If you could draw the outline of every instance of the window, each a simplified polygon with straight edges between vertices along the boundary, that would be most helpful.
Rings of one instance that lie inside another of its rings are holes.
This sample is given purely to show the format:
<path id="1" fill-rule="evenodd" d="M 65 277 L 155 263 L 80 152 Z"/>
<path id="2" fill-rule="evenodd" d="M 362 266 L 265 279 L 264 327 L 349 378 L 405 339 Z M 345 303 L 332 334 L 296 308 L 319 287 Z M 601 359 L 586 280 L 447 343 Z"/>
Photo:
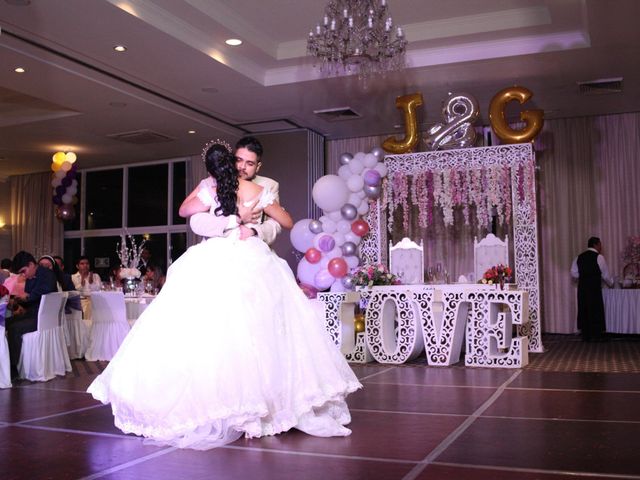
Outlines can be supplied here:
<path id="1" fill-rule="evenodd" d="M 152 254 L 153 261 L 165 269 L 186 250 L 186 221 L 178 216 L 178 209 L 186 195 L 186 161 L 173 160 L 160 163 L 81 171 L 78 177 L 80 203 L 76 205 L 77 219 L 65 225 L 64 255 L 66 270 L 71 273 L 76 272 L 75 265 L 78 257 L 83 254 L 90 258 L 92 269 L 106 281 L 109 276 L 110 269 L 121 264 L 115 249 L 123 233 L 132 234 L 139 243 L 144 237 Z M 84 191 L 80 191 L 80 185 L 84 186 Z"/>

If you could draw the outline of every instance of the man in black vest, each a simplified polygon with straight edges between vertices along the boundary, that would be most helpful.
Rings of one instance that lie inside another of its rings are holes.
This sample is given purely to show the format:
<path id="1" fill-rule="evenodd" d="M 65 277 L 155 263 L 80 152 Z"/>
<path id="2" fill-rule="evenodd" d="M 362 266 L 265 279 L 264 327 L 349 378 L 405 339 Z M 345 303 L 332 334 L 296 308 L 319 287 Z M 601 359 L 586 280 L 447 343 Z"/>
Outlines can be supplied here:
<path id="1" fill-rule="evenodd" d="M 602 253 L 602 245 L 599 237 L 591 237 L 588 241 L 588 249 L 579 255 L 573 262 L 571 269 L 572 276 L 578 280 L 577 296 L 578 300 L 578 314 L 577 319 L 578 327 L 581 331 L 583 339 L 588 342 L 593 340 L 600 341 L 604 340 L 606 328 L 602 290 L 602 281 L 606 282 L 609 286 L 613 286 L 613 281 L 609 273 L 608 267 Z"/>

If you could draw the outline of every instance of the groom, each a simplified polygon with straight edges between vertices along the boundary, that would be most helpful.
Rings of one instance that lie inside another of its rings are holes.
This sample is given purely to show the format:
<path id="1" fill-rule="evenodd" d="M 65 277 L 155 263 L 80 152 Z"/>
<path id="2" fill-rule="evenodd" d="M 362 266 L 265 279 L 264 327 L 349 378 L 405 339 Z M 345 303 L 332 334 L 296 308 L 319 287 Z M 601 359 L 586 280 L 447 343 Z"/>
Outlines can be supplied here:
<path id="1" fill-rule="evenodd" d="M 239 139 L 235 146 L 236 165 L 240 178 L 251 181 L 274 193 L 277 201 L 279 201 L 279 183 L 272 179 L 256 175 L 262 165 L 261 159 L 263 152 L 263 148 L 259 140 L 250 136 Z M 239 214 L 242 221 L 241 230 L 242 239 L 255 235 L 269 245 L 273 243 L 282 228 L 275 220 L 265 216 L 261 209 L 240 209 Z M 221 224 L 216 217 L 205 212 L 192 215 L 189 220 L 192 231 L 196 234 L 205 237 L 213 237 L 223 235 Z"/>

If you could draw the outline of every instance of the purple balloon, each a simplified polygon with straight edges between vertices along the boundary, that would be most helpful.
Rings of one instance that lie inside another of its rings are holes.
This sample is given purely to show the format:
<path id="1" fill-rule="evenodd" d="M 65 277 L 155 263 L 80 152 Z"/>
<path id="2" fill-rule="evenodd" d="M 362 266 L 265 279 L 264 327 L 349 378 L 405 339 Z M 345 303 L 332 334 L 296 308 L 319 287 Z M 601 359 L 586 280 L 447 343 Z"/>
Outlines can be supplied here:
<path id="1" fill-rule="evenodd" d="M 71 179 L 67 176 L 62 179 L 61 184 L 62 185 L 65 187 L 67 187 L 72 184 L 72 179 Z"/>
<path id="2" fill-rule="evenodd" d="M 373 170 L 368 170 L 364 175 L 363 179 L 365 184 L 368 186 L 375 186 L 379 185 L 381 180 L 381 176 L 379 172 L 376 170 L 371 169 Z"/>
<path id="3" fill-rule="evenodd" d="M 319 239 L 318 243 L 318 246 L 322 252 L 328 252 L 332 250 L 335 246 L 335 242 L 334 238 L 330 235 L 324 235 Z"/>
<path id="4" fill-rule="evenodd" d="M 314 280 L 314 286 L 319 290 L 325 290 L 329 288 L 336 280 L 329 272 L 327 269 L 322 269 L 316 273 Z"/>
<path id="5" fill-rule="evenodd" d="M 61 196 L 55 195 L 53 198 L 53 203 L 56 205 L 62 205 L 62 201 Z"/>
<path id="6" fill-rule="evenodd" d="M 66 190 L 66 187 L 63 185 L 58 185 L 55 190 L 56 191 L 56 195 L 60 196 L 60 197 L 65 194 Z"/>

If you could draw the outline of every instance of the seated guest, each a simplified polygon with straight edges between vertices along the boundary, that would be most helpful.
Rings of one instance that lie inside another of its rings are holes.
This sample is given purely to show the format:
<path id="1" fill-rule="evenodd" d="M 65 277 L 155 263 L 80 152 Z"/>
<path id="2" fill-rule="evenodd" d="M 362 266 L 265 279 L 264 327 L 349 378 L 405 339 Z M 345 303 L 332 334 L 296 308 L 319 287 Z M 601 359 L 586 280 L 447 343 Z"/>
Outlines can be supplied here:
<path id="1" fill-rule="evenodd" d="M 6 328 L 9 347 L 11 374 L 12 378 L 18 378 L 17 366 L 22 346 L 22 336 L 26 333 L 35 331 L 37 327 L 37 317 L 42 295 L 57 291 L 57 284 L 54 272 L 36 264 L 35 258 L 29 252 L 19 251 L 13 259 L 12 264 L 13 271 L 26 279 L 23 295 L 15 297 L 18 307 L 11 319 L 7 319 Z"/>
<path id="2" fill-rule="evenodd" d="M 58 291 L 67 291 L 76 290 L 72 280 L 70 275 L 66 274 L 59 268 L 58 264 L 52 256 L 48 255 L 44 255 L 38 260 L 38 264 L 48 269 L 53 271 L 57 279 Z"/>
<path id="3" fill-rule="evenodd" d="M 62 257 L 54 254 L 53 258 L 58 266 L 64 277 L 65 277 L 64 284 L 67 284 L 71 286 L 71 290 L 75 289 L 75 287 L 71 278 L 71 274 L 67 273 L 65 269 L 64 261 Z"/>
<path id="4" fill-rule="evenodd" d="M 99 275 L 90 271 L 90 263 L 88 257 L 84 256 L 81 256 L 76 265 L 78 272 L 72 275 L 72 280 L 76 290 L 79 291 L 82 296 L 81 302 L 84 319 L 91 319 L 91 306 L 90 299 L 86 298 L 94 291 L 100 291 L 102 286 Z"/>
<path id="5" fill-rule="evenodd" d="M 90 263 L 88 257 L 84 256 L 81 256 L 76 265 L 78 272 L 72 275 L 72 280 L 76 290 L 78 290 L 81 294 L 86 296 L 90 295 L 92 291 L 101 291 L 101 281 L 99 275 L 90 271 Z"/>
<path id="6" fill-rule="evenodd" d="M 11 273 L 11 260 L 7 258 L 5 258 L 0 261 L 0 285 L 8 278 L 10 277 Z"/>
<path id="7" fill-rule="evenodd" d="M 161 267 L 149 261 L 146 266 L 146 270 L 144 275 L 142 279 L 145 285 L 145 290 L 147 289 L 146 285 L 150 285 L 151 292 L 146 293 L 159 292 L 166 281 Z"/>
<path id="8" fill-rule="evenodd" d="M 120 274 L 122 267 L 118 265 L 111 268 L 109 274 L 110 285 L 112 290 L 122 290 L 123 286 L 122 277 L 121 279 Z"/>

